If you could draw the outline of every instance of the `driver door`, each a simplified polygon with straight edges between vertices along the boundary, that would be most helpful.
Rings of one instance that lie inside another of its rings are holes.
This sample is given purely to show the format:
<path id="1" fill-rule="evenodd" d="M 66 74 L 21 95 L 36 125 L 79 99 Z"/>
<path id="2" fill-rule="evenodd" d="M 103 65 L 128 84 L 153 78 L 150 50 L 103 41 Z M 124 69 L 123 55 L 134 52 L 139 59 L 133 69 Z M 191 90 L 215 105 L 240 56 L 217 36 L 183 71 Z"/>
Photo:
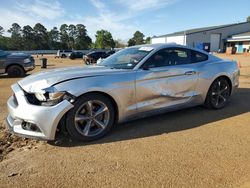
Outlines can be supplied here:
<path id="1" fill-rule="evenodd" d="M 138 112 L 142 112 L 159 109 L 170 107 L 177 105 L 183 104 L 189 102 L 194 95 L 198 78 L 197 70 L 196 65 L 191 63 L 191 51 L 187 49 L 183 48 L 167 48 L 159 51 L 154 54 L 144 63 L 143 68 L 138 70 L 136 76 L 136 94 L 137 106 Z"/>

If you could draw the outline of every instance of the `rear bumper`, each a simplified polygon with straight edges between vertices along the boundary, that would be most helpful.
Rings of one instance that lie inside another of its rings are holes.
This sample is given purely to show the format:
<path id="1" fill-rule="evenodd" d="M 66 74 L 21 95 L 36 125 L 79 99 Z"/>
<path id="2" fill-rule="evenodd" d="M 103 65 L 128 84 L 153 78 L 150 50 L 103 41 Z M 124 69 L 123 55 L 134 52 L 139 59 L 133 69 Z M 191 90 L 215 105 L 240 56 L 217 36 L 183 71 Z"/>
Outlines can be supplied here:
<path id="1" fill-rule="evenodd" d="M 15 96 L 10 97 L 7 103 L 9 113 L 6 119 L 9 130 L 13 133 L 25 137 L 32 138 L 36 138 L 46 140 L 54 140 L 57 126 L 63 115 L 74 106 L 66 100 L 65 100 L 54 106 L 41 106 L 33 105 L 28 102 L 24 93 L 20 86 L 15 83 L 12 87 L 14 92 Z M 29 124 L 37 128 L 37 130 L 29 129 L 25 126 Z"/>
<path id="2" fill-rule="evenodd" d="M 232 89 L 231 94 L 234 94 L 237 90 L 239 86 L 239 84 L 240 70 L 238 69 L 234 71 L 232 78 Z"/>

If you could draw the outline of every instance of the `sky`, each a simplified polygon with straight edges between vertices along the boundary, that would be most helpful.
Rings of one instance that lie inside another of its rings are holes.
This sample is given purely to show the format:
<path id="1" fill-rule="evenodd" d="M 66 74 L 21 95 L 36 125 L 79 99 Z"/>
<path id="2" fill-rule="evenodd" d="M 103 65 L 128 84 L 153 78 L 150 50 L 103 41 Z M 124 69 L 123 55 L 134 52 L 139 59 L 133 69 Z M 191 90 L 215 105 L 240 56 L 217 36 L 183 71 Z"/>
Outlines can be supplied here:
<path id="1" fill-rule="evenodd" d="M 6 31 L 11 27 L 11 24 L 15 22 L 22 26 L 29 25 L 33 26 L 38 22 L 43 24 L 48 30 L 55 26 L 59 28 L 61 24 L 76 24 L 80 23 L 85 25 L 89 36 L 95 41 L 95 31 L 102 29 L 110 31 L 115 39 L 119 39 L 126 41 L 133 36 L 133 33 L 138 30 L 142 32 L 146 36 L 154 36 L 161 35 L 183 30 L 202 27 L 242 22 L 246 21 L 246 17 L 250 16 L 250 5 L 249 0 L 160 0 L 11 0 L 5 1 L 1 0 L 0 9 L 1 15 L 0 20 L 0 24 Z M 8 35 L 7 31 L 5 35 Z"/>

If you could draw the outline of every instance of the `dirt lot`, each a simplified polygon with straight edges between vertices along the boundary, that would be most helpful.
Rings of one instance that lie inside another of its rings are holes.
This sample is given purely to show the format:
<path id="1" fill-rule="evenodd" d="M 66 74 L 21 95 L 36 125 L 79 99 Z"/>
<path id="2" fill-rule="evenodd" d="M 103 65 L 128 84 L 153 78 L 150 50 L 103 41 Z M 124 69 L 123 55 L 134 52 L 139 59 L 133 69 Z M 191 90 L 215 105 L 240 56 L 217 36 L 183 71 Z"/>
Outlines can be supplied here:
<path id="1" fill-rule="evenodd" d="M 73 142 L 66 138 L 58 143 L 50 143 L 39 141 L 31 141 L 27 139 L 22 139 L 6 134 L 3 127 L 0 131 L 0 154 L 8 153 L 0 163 L 0 187 L 109 187 L 250 187 L 250 88 L 250 56 L 243 56 L 237 55 L 227 56 L 222 53 L 218 56 L 241 61 L 241 74 L 239 91 L 231 98 L 230 104 L 225 108 L 217 111 L 207 109 L 203 107 L 196 107 L 139 120 L 117 126 L 112 133 L 99 141 L 88 143 Z M 6 100 L 11 94 L 10 85 L 18 80 L 0 76 L 0 125 L 4 126 L 4 119 L 7 113 L 6 108 Z M 49 57 L 49 69 L 57 67 L 76 65 L 82 66 L 82 61 L 54 59 Z M 41 71 L 38 66 L 35 71 Z"/>

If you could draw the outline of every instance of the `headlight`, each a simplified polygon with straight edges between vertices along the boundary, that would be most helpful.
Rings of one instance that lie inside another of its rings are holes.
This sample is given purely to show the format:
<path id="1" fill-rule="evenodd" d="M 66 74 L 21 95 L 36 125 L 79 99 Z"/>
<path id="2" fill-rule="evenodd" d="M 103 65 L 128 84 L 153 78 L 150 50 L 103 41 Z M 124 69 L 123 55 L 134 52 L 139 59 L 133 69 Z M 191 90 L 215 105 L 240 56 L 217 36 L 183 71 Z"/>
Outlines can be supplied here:
<path id="1" fill-rule="evenodd" d="M 35 97 L 40 101 L 42 105 L 51 106 L 56 104 L 60 102 L 65 99 L 69 100 L 70 102 L 74 102 L 74 96 L 71 95 L 66 92 L 57 90 L 53 87 L 48 87 L 50 88 L 43 89 L 42 91 L 34 93 Z"/>
<path id="2" fill-rule="evenodd" d="M 24 58 L 24 63 L 30 63 L 32 61 L 28 58 L 26 58 L 25 60 Z"/>

